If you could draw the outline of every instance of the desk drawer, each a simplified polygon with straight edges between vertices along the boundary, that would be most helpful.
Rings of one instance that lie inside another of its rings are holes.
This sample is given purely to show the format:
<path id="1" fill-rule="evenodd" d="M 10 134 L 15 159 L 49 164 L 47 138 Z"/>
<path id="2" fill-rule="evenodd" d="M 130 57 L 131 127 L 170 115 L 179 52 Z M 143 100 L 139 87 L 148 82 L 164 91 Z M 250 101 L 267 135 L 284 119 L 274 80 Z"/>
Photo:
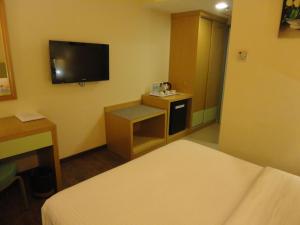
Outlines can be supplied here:
<path id="1" fill-rule="evenodd" d="M 47 147 L 52 145 L 52 135 L 50 131 L 48 132 L 42 133 L 24 137 L 11 140 L 2 142 L 0 142 L 0 159 L 6 158 L 24 153 L 36 150 L 42 148 Z"/>

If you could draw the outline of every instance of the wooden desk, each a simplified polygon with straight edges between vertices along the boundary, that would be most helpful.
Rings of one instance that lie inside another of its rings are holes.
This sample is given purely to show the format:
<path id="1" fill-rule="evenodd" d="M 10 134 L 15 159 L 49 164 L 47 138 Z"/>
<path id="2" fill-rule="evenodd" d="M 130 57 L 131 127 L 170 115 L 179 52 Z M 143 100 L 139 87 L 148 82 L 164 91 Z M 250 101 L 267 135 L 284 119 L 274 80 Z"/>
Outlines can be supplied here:
<path id="1" fill-rule="evenodd" d="M 47 119 L 44 119 L 28 122 L 23 123 L 15 117 L 9 117 L 5 118 L 0 118 L 0 160 L 19 155 L 25 153 L 37 150 L 48 147 L 53 147 L 49 151 L 41 150 L 40 155 L 38 152 L 39 162 L 50 166 L 54 169 L 56 178 L 56 185 L 57 191 L 61 190 L 62 186 L 61 175 L 61 171 L 59 157 L 57 140 L 56 125 Z"/>

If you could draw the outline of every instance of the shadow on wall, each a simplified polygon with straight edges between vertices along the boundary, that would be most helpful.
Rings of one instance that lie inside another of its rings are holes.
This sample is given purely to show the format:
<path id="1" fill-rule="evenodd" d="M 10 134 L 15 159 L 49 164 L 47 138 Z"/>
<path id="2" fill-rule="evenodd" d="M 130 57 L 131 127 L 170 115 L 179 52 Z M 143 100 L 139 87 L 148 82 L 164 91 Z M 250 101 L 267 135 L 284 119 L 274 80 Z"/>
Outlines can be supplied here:
<path id="1" fill-rule="evenodd" d="M 75 152 L 79 153 L 83 151 L 90 150 L 99 147 L 104 146 L 100 144 L 98 145 L 91 145 L 91 143 L 106 143 L 105 128 L 105 115 L 102 111 L 100 114 L 99 112 L 99 118 L 97 122 L 93 125 L 82 139 L 81 142 L 74 146 L 76 146 Z"/>

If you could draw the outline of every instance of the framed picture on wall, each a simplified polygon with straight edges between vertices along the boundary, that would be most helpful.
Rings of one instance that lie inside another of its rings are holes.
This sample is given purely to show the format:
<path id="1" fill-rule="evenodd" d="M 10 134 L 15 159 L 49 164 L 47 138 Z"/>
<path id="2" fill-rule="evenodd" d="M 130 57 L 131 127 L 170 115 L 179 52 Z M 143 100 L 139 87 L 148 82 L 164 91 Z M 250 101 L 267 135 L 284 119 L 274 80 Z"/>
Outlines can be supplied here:
<path id="1" fill-rule="evenodd" d="M 300 0 L 283 0 L 283 6 L 281 20 L 280 24 L 279 37 L 287 37 L 285 38 L 299 37 L 300 39 Z"/>

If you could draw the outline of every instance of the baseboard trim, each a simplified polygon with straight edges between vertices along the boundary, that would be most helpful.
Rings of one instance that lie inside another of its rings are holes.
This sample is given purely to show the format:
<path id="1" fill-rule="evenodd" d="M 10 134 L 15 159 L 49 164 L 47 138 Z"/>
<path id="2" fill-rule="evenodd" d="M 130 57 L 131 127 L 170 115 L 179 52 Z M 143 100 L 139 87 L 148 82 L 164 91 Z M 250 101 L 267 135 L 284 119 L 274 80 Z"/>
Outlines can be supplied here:
<path id="1" fill-rule="evenodd" d="M 107 149 L 107 145 L 106 144 L 104 145 L 97 147 L 81 152 L 74 155 L 72 155 L 62 159 L 60 159 L 60 162 L 63 163 L 74 159 L 79 158 L 87 154 L 98 151 L 102 151 L 106 149 Z"/>
<path id="2" fill-rule="evenodd" d="M 207 127 L 215 123 L 217 123 L 217 121 L 215 120 L 210 122 L 204 124 L 204 123 L 192 128 L 191 127 L 192 133 Z"/>

